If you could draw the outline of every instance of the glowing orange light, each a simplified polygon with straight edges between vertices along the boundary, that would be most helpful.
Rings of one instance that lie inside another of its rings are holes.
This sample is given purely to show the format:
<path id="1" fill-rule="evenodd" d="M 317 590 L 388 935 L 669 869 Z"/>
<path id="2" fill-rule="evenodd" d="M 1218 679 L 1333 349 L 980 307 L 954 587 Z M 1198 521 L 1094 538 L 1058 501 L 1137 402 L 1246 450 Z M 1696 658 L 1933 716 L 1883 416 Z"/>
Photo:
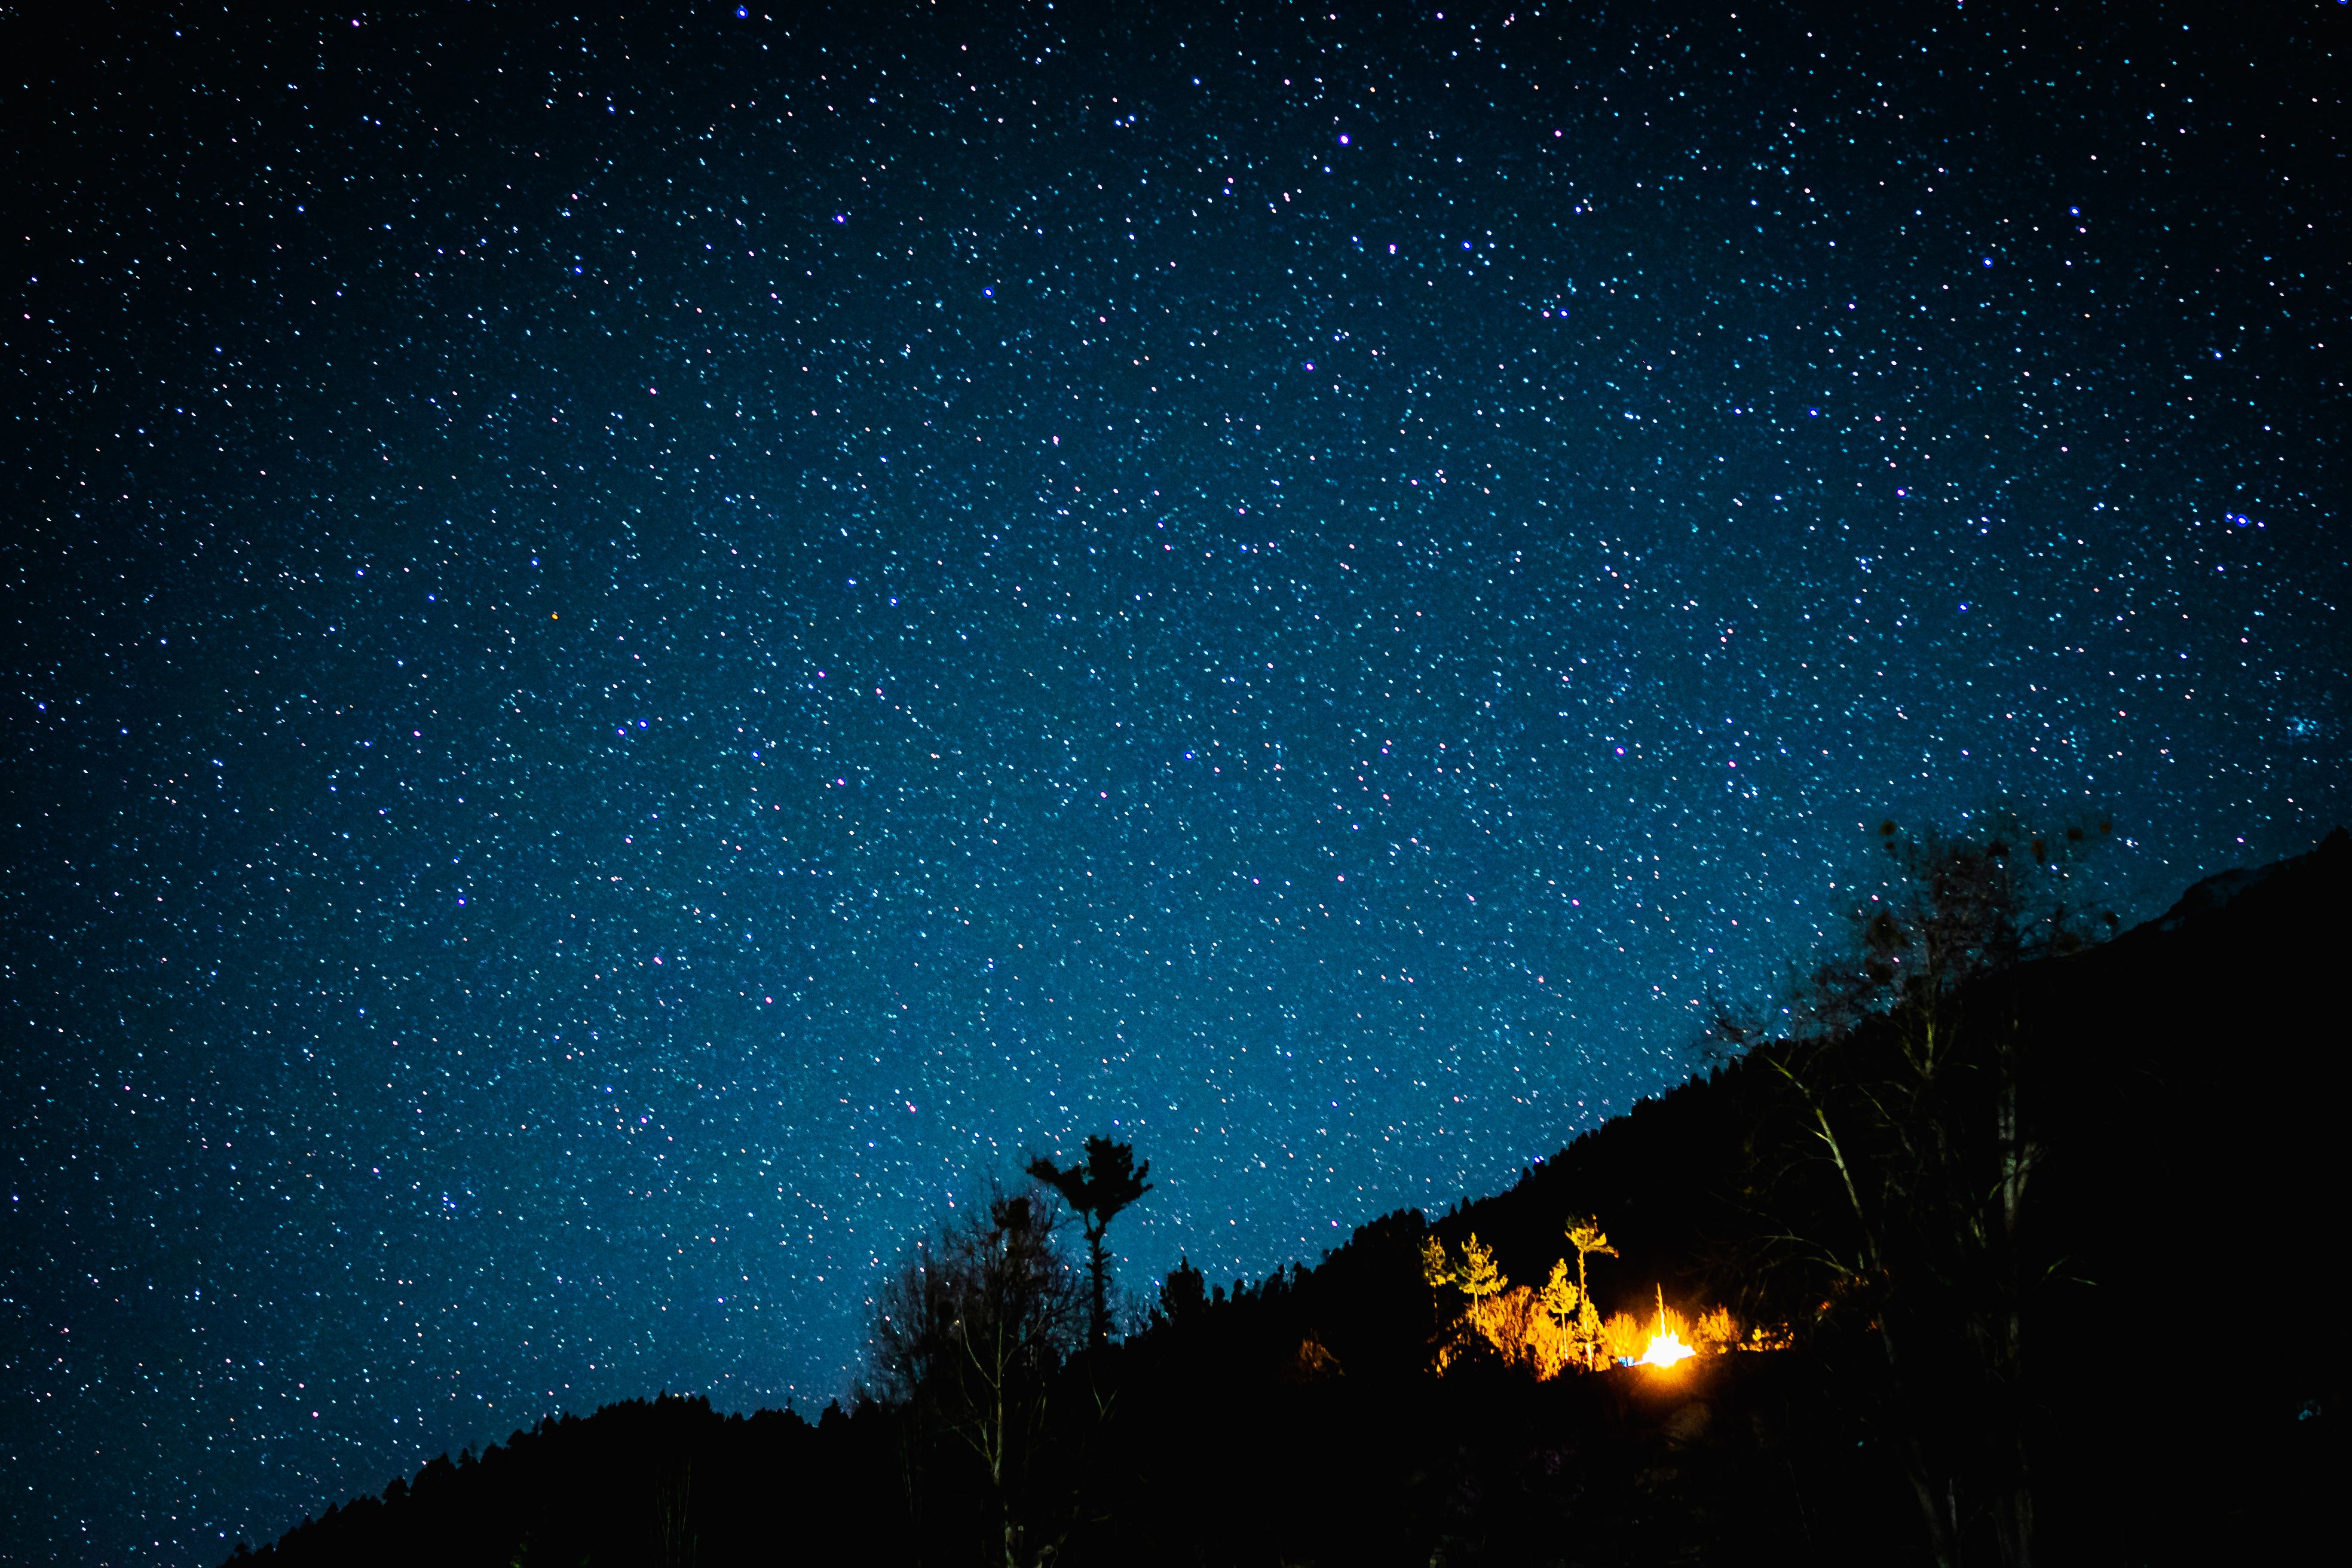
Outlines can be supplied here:
<path id="1" fill-rule="evenodd" d="M 1682 1342 L 1677 1333 L 1669 1327 L 1661 1288 L 1657 1297 L 1658 1324 L 1656 1331 L 1651 1336 L 1643 1355 L 1635 1363 L 1667 1369 L 1696 1354 L 1695 1350 Z"/>

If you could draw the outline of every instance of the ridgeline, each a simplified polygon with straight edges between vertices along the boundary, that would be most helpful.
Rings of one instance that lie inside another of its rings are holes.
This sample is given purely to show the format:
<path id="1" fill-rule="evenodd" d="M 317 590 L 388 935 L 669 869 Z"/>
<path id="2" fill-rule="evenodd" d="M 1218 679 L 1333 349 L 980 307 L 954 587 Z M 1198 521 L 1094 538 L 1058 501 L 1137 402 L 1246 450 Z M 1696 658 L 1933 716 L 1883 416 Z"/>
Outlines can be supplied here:
<path id="1" fill-rule="evenodd" d="M 1936 1163 L 1910 1144 L 1948 1126 L 1883 1118 L 1824 1152 L 1880 1082 L 1914 1083 L 1913 1045 L 1884 1014 L 1859 1021 L 1832 1057 L 1767 1040 L 1580 1139 L 1510 1188 L 1432 1222 L 1408 1210 L 1367 1225 L 1318 1265 L 1204 1291 L 1180 1276 L 1147 1331 L 1060 1360 L 1038 1383 L 1026 1444 L 988 1472 L 917 1405 L 721 1416 L 700 1399 L 635 1401 L 555 1421 L 308 1521 L 244 1561 L 278 1564 L 620 1565 L 798 1562 L 1343 1564 L 2018 1562 L 2013 1520 L 2031 1497 L 2030 1540 L 2045 1562 L 2273 1561 L 2314 1538 L 2335 1497 L 2320 1458 L 2343 1360 L 2326 1297 L 2342 1158 L 2334 1066 L 2352 1030 L 2327 979 L 2352 944 L 2352 840 L 2340 829 L 2310 855 L 2199 883 L 2165 917 L 2067 956 L 2044 956 L 1960 987 L 1948 1125 L 1996 1127 L 2020 1204 L 1924 1190 Z M 1423 1271 L 1426 1242 L 1482 1239 L 1508 1279 L 1536 1285 L 1563 1253 L 1566 1221 L 1600 1215 L 1618 1253 L 1592 1259 L 1592 1302 L 1608 1314 L 1719 1303 L 1764 1331 L 1749 1350 L 1540 1379 L 1477 1346 L 1433 1370 L 1452 1309 Z M 1990 1258 L 2018 1276 L 1973 1305 L 1947 1305 Z M 1840 1189 L 1840 1172 L 1877 1161 L 1878 1190 Z M 2006 1212 L 2012 1233 L 1988 1240 L 1976 1215 Z M 1923 1475 L 1950 1476 L 1950 1499 L 1922 1497 Z M 1964 1215 L 1950 1237 L 1919 1215 Z"/>

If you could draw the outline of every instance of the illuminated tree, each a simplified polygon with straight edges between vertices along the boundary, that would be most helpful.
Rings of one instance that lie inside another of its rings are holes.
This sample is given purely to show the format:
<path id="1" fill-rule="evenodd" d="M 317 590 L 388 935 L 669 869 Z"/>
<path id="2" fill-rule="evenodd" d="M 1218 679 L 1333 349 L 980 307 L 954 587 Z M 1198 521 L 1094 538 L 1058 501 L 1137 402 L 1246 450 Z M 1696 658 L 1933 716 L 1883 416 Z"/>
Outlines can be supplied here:
<path id="1" fill-rule="evenodd" d="M 1597 1336 L 1598 1346 L 1608 1358 L 1614 1361 L 1632 1361 L 1639 1359 L 1646 1346 L 1650 1331 L 1633 1314 L 1622 1311 L 1612 1315 L 1601 1324 Z"/>
<path id="2" fill-rule="evenodd" d="M 1508 1280 L 1496 1267 L 1492 1251 L 1473 1233 L 1466 1240 L 1459 1256 L 1450 1254 L 1441 1239 L 1433 1234 L 1423 1240 L 1423 1256 L 1424 1279 L 1433 1289 L 1450 1286 L 1461 1291 L 1473 1306 L 1508 1289 Z"/>
<path id="3" fill-rule="evenodd" d="M 1540 1381 L 1558 1375 L 1575 1357 L 1573 1336 L 1564 1323 L 1548 1308 L 1546 1291 L 1523 1286 L 1505 1290 L 1480 1302 L 1469 1322 L 1493 1347 L 1506 1363 L 1529 1371 Z"/>
<path id="4" fill-rule="evenodd" d="M 1098 1347 L 1108 1342 L 1109 1321 L 1107 1289 L 1108 1258 L 1103 1237 L 1110 1220 L 1151 1188 L 1145 1179 L 1150 1164 L 1134 1165 L 1132 1146 L 1089 1135 L 1086 1142 L 1086 1163 L 1065 1169 L 1042 1157 L 1031 1162 L 1029 1174 L 1056 1189 L 1080 1218 L 1087 1247 L 1091 1297 L 1088 1342 Z"/>
<path id="5" fill-rule="evenodd" d="M 1566 1259 L 1557 1259 L 1547 1280 L 1538 1294 L 1539 1302 L 1546 1313 L 1565 1330 L 1577 1320 L 1582 1297 L 1580 1288 L 1568 1280 Z"/>
<path id="6" fill-rule="evenodd" d="M 1727 1352 L 1736 1348 L 1742 1342 L 1744 1333 L 1738 1321 L 1727 1307 L 1718 1306 L 1701 1315 L 1692 1327 L 1696 1342 L 1719 1352 Z"/>
<path id="7" fill-rule="evenodd" d="M 1454 1266 L 1441 1239 L 1433 1234 L 1424 1237 L 1422 1247 L 1422 1264 L 1425 1282 L 1433 1291 L 1454 1283 Z"/>
<path id="8" fill-rule="evenodd" d="M 1578 1315 L 1577 1336 L 1588 1370 L 1592 1366 L 1601 1340 L 1601 1320 L 1590 1293 L 1586 1261 L 1591 1255 L 1618 1256 L 1595 1216 L 1588 1215 L 1570 1220 L 1564 1230 L 1568 1240 L 1578 1255 Z"/>
<path id="9" fill-rule="evenodd" d="M 1486 1299 L 1478 1306 L 1475 1326 L 1507 1364 L 1528 1370 L 1539 1380 L 1556 1375 L 1570 1356 L 1568 1338 L 1543 1308 L 1539 1291 L 1521 1286 Z"/>
<path id="10" fill-rule="evenodd" d="M 1455 1279 L 1456 1287 L 1469 1299 L 1474 1310 L 1483 1302 L 1500 1294 L 1508 1288 L 1508 1280 L 1496 1265 L 1491 1249 L 1480 1242 L 1474 1232 L 1464 1243 L 1462 1264 Z"/>
<path id="11" fill-rule="evenodd" d="M 1284 1372 L 1286 1381 L 1297 1384 L 1310 1384 L 1344 1375 L 1344 1370 L 1338 1357 L 1324 1345 L 1318 1334 L 1310 1331 L 1301 1340 L 1297 1351 Z"/>
<path id="12" fill-rule="evenodd" d="M 1433 1290 L 1452 1286 L 1466 1299 L 1465 1305 L 1448 1323 L 1446 1336 L 1438 1352 L 1437 1367 L 1442 1373 L 1465 1348 L 1465 1331 L 1478 1333 L 1511 1360 L 1517 1354 L 1493 1321 L 1492 1304 L 1508 1289 L 1508 1280 L 1496 1265 L 1492 1251 L 1473 1234 L 1465 1239 L 1459 1256 L 1449 1253 L 1444 1243 L 1433 1234 L 1424 1239 L 1423 1249 L 1423 1278 Z"/>

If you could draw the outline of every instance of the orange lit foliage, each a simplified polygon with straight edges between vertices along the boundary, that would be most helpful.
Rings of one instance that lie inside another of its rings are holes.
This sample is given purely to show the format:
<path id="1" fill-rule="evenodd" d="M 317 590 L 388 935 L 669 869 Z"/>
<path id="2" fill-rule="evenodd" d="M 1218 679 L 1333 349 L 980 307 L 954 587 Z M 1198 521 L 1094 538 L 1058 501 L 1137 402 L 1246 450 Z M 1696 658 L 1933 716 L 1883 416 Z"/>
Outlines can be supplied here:
<path id="1" fill-rule="evenodd" d="M 1561 1300 L 1558 1287 L 1564 1275 L 1564 1266 L 1555 1267 L 1553 1281 L 1541 1293 L 1524 1286 L 1513 1289 L 1495 1263 L 1492 1253 L 1474 1234 L 1466 1239 L 1459 1255 L 1451 1254 L 1435 1237 L 1428 1238 L 1423 1248 L 1424 1279 L 1433 1289 L 1453 1288 L 1466 1300 L 1439 1335 L 1436 1368 L 1442 1374 L 1473 1344 L 1482 1340 L 1508 1364 L 1533 1372 L 1539 1379 L 1556 1375 L 1574 1352 L 1570 1332 L 1548 1307 Z"/>
<path id="2" fill-rule="evenodd" d="M 1476 1313 L 1474 1327 L 1508 1363 L 1528 1370 L 1539 1379 L 1550 1379 L 1570 1364 L 1574 1353 L 1574 1342 L 1569 1330 L 1545 1309 L 1540 1292 L 1522 1286 L 1492 1299 Z"/>
<path id="3" fill-rule="evenodd" d="M 1472 1233 L 1458 1255 L 1449 1252 L 1441 1239 L 1432 1235 L 1424 1240 L 1423 1257 L 1424 1279 L 1433 1290 L 1452 1287 L 1467 1299 L 1465 1306 L 1445 1324 L 1439 1336 L 1435 1366 L 1441 1376 L 1469 1345 L 1473 1334 L 1483 1334 L 1489 1304 L 1507 1289 L 1509 1283 L 1494 1262 L 1492 1252 Z"/>
<path id="4" fill-rule="evenodd" d="M 1740 1348 L 1746 1336 L 1744 1328 L 1727 1308 L 1717 1307 L 1700 1316 L 1693 1326 L 1690 1341 L 1694 1347 L 1710 1353 L 1718 1353 Z"/>
<path id="5" fill-rule="evenodd" d="M 1654 1334 L 1666 1333 L 1705 1353 L 1719 1354 L 1740 1349 L 1780 1348 L 1781 1342 L 1759 1328 L 1752 1338 L 1726 1307 L 1703 1311 L 1696 1321 L 1664 1303 L 1650 1319 L 1622 1312 L 1603 1321 L 1589 1294 L 1570 1277 L 1566 1259 L 1556 1260 L 1542 1288 L 1513 1287 L 1496 1264 L 1492 1250 L 1472 1234 L 1455 1254 L 1433 1235 L 1423 1240 L 1423 1278 L 1433 1289 L 1459 1291 L 1464 1300 L 1436 1337 L 1435 1369 L 1442 1374 L 1481 1341 L 1506 1363 L 1547 1381 L 1567 1371 L 1641 1359 Z M 1590 1253 L 1615 1254 L 1594 1221 L 1587 1219 L 1569 1232 L 1582 1262 Z"/>
<path id="6" fill-rule="evenodd" d="M 1612 1362 L 1635 1360 L 1646 1350 L 1653 1328 L 1633 1314 L 1620 1311 L 1605 1321 L 1601 1329 L 1601 1347 L 1604 1357 Z"/>
<path id="7" fill-rule="evenodd" d="M 1507 1364 L 1530 1372 L 1539 1379 L 1550 1379 L 1580 1359 L 1576 1318 L 1583 1304 L 1580 1291 L 1567 1279 L 1565 1260 L 1557 1261 L 1543 1289 L 1512 1286 L 1496 1264 L 1491 1251 L 1473 1234 L 1456 1255 L 1433 1236 L 1423 1243 L 1423 1277 L 1432 1289 L 1458 1290 L 1465 1300 L 1438 1335 L 1435 1366 L 1442 1375 L 1473 1344 L 1483 1342 Z"/>

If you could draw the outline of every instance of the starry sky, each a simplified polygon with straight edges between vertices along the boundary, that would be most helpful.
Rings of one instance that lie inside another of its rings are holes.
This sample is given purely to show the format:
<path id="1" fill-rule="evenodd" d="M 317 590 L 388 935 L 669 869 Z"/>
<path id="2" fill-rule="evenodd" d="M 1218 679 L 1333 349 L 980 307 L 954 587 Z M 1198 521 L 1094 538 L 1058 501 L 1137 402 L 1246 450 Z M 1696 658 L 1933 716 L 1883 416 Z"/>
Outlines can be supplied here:
<path id="1" fill-rule="evenodd" d="M 646 7 L 643 17 L 483 5 L 306 13 L 192 5 L 8 20 L 7 526 L 0 531 L 5 1154 L 0 1243 L 0 1557 L 200 1563 L 469 1441 L 661 1388 L 812 1410 L 854 1384 L 876 1281 L 916 1232 L 1030 1154 L 1130 1139 L 1159 1184 L 1111 1233 L 1131 1303 L 1183 1252 L 1218 1279 L 1316 1257 L 1376 1214 L 1485 1191 L 1690 1068 L 1706 995 L 1750 996 L 1836 934 L 1881 817 L 1952 824 L 1988 809 L 2112 815 L 2111 896 L 2141 917 L 2208 872 L 2305 848 L 2347 815 L 2345 6 L 2012 8 L 1934 2 L 1848 13 L 1723 1 L 1661 5 Z"/>

